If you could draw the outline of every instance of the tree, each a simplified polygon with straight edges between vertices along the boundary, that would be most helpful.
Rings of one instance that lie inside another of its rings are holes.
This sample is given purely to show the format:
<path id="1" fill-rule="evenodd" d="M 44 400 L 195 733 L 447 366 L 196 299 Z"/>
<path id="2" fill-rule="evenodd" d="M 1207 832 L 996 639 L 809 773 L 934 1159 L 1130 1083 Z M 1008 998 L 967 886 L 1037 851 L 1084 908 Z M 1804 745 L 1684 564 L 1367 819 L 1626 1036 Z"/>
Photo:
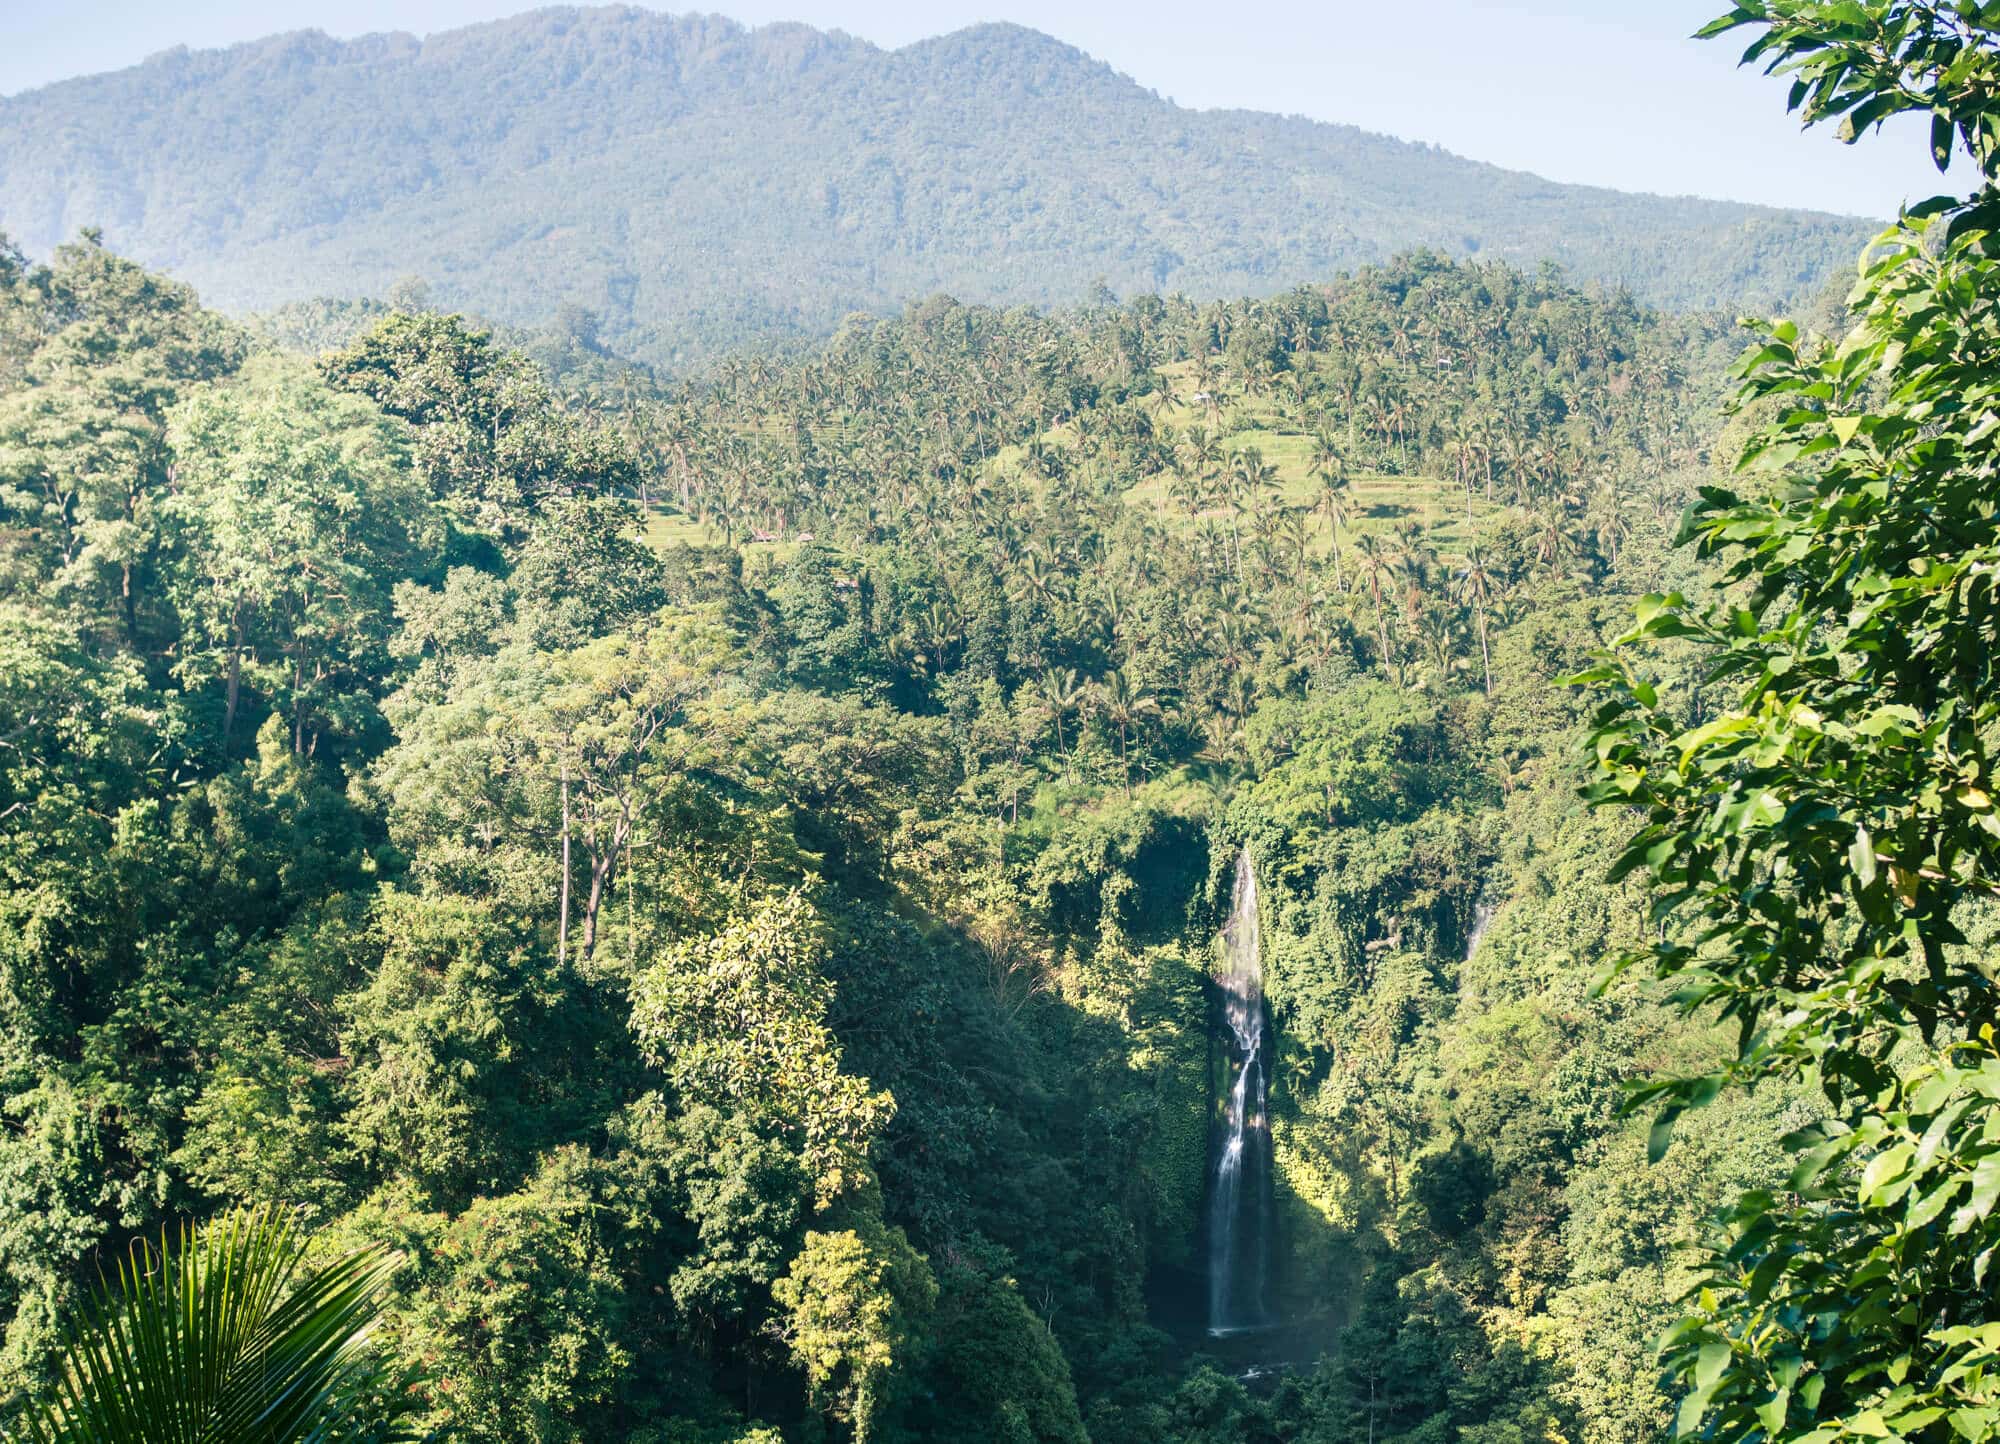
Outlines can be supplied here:
<path id="1" fill-rule="evenodd" d="M 160 504 L 172 491 L 165 419 L 177 401 L 201 382 L 227 375 L 241 362 L 246 339 L 236 328 L 200 308 L 192 291 L 113 255 L 89 235 L 59 250 L 53 268 L 16 279 L 43 325 L 23 339 L 22 384 L 0 395 L 0 515 L 33 547 L 36 581 L 77 593 L 97 616 L 119 626 L 128 645 L 139 645 L 147 591 L 159 546 Z"/>
<path id="2" fill-rule="evenodd" d="M 215 1440 L 246 1444 L 411 1438 L 395 1424 L 411 1408 L 406 1384 L 397 1385 L 368 1347 L 368 1335 L 399 1259 L 381 1248 L 366 1248 L 317 1266 L 308 1263 L 309 1242 L 289 1215 L 272 1208 L 236 1210 L 204 1226 L 183 1225 L 176 1245 L 163 1234 L 157 1250 L 141 1240 L 119 1266 L 117 1291 L 102 1292 L 72 1333 L 54 1392 L 30 1406 L 23 1422 L 26 1439 L 49 1444 Z"/>
<path id="3" fill-rule="evenodd" d="M 909 1245 L 901 1230 L 864 1218 L 861 1228 L 809 1232 L 788 1273 L 774 1285 L 774 1295 L 785 1311 L 785 1340 L 805 1371 L 812 1395 L 830 1414 L 851 1424 L 856 1444 L 866 1444 L 887 1401 L 887 1384 L 921 1317 L 934 1305 L 938 1289 L 925 1262 Z"/>
<path id="4" fill-rule="evenodd" d="M 1088 690 L 1073 668 L 1050 668 L 1045 671 L 1036 683 L 1037 696 L 1043 710 L 1054 722 L 1060 755 L 1067 775 L 1069 762 L 1062 729 L 1064 718 L 1081 706 L 1088 696 Z"/>
<path id="5" fill-rule="evenodd" d="M 1329 438 L 1323 435 L 1315 439 L 1311 470 L 1321 481 L 1321 493 L 1316 508 L 1326 519 L 1335 571 L 1336 589 L 1345 590 L 1341 569 L 1343 532 L 1352 524 L 1354 503 L 1353 488 L 1343 459 Z"/>
<path id="6" fill-rule="evenodd" d="M 1465 560 L 1458 574 L 1456 590 L 1461 600 L 1470 605 L 1475 614 L 1480 642 L 1485 692 L 1491 698 L 1494 688 L 1488 630 L 1488 609 L 1493 597 L 1494 585 L 1492 575 L 1478 545 L 1474 544 L 1468 547 Z"/>
<path id="7" fill-rule="evenodd" d="M 1125 793 L 1129 798 L 1131 791 L 1131 771 L 1129 757 L 1129 733 L 1146 720 L 1161 713 L 1160 701 L 1121 669 L 1114 669 L 1097 682 L 1092 690 L 1096 707 L 1108 723 L 1117 729 Z"/>
<path id="8" fill-rule="evenodd" d="M 554 659 L 550 687 L 526 722 L 526 742 L 544 770 L 556 774 L 561 868 L 558 910 L 558 958 L 565 959 L 570 924 L 573 844 L 582 849 L 586 881 L 579 958 L 588 963 L 597 947 L 601 911 L 616 871 L 630 847 L 648 790 L 658 791 L 663 775 L 686 763 L 686 747 L 680 748 L 678 764 L 668 759 L 668 739 L 689 724 L 689 708 L 712 689 L 729 653 L 726 643 L 706 617 L 678 615 L 631 636 L 609 636 Z"/>
<path id="9" fill-rule="evenodd" d="M 1737 466 L 1752 491 L 1706 486 L 1682 533 L 1731 587 L 1708 608 L 1677 594 L 1648 597 L 1626 642 L 1678 638 L 1738 694 L 1699 720 L 1623 656 L 1589 675 L 1603 695 L 1594 801 L 1644 814 L 1613 876 L 1642 871 L 1655 885 L 1659 941 L 1629 959 L 1678 984 L 1680 1000 L 1738 1025 L 1738 1049 L 1717 1069 L 1654 1081 L 1636 1096 L 1659 1107 L 1653 1151 L 1667 1147 L 1674 1118 L 1734 1085 L 1811 1083 L 1823 1097 L 1823 1118 L 1786 1140 L 1798 1159 L 1789 1179 L 1741 1195 L 1691 1311 L 1667 1338 L 1667 1359 L 1684 1386 L 1679 1432 L 1720 1439 L 1993 1438 L 2000 1426 L 1991 1398 L 2000 1352 L 1988 1267 L 2000 1242 L 2000 984 L 1988 959 L 1964 944 L 1970 915 L 2000 893 L 2000 848 L 1989 748 L 2000 709 L 1991 575 L 2000 552 L 1989 435 L 2000 416 L 2000 199 L 1995 187 L 2000 26 L 1985 7 L 1792 0 L 1742 4 L 1703 33 L 1761 27 L 1747 54 L 1798 76 L 1791 99 L 1808 123 L 1839 116 L 1848 137 L 1901 110 L 1928 110 L 1940 169 L 1959 139 L 1980 171 L 1975 194 L 1922 205 L 1876 242 L 1851 301 L 1853 326 L 1838 342 L 1819 342 L 1780 322 L 1744 362 L 1742 400 L 1762 417 Z"/>
<path id="10" fill-rule="evenodd" d="M 245 678 L 284 716 L 295 753 L 309 755 L 326 729 L 353 735 L 372 709 L 368 683 L 383 672 L 393 585 L 422 566 L 441 538 L 438 520 L 409 477 L 402 430 L 368 403 L 338 393 L 284 366 L 256 366 L 235 383 L 209 388 L 173 412 L 169 434 L 175 457 L 175 492 L 164 505 L 177 549 L 169 588 L 186 635 L 178 670 L 185 682 L 222 682 L 221 744 L 227 749 L 239 713 Z"/>
<path id="11" fill-rule="evenodd" d="M 581 1444 L 617 1418 L 621 1394 L 647 1365 L 629 1346 L 629 1282 L 618 1266 L 619 1210 L 612 1166 L 570 1145 L 553 1150 L 517 1191 L 475 1199 L 445 1230 L 426 1259 L 424 1285 L 396 1319 L 399 1353 L 432 1359 L 430 1435 L 482 1438 L 500 1444 Z"/>
<path id="12" fill-rule="evenodd" d="M 1403 680 L 1403 669 L 1400 654 L 1392 648 L 1386 622 L 1386 609 L 1382 586 L 1384 578 L 1391 573 L 1392 565 L 1386 550 L 1372 533 L 1363 533 L 1355 544 L 1362 572 L 1367 581 L 1376 617 L 1378 638 L 1381 650 L 1381 661 L 1385 671 L 1393 666 L 1399 685 Z"/>
<path id="13" fill-rule="evenodd" d="M 659 557 L 637 534 L 638 517 L 629 501 L 606 497 L 572 497 L 555 500 L 535 516 L 511 577 L 528 639 L 544 649 L 573 648 L 614 632 L 629 630 L 665 602 L 665 572 Z"/>
<path id="14" fill-rule="evenodd" d="M 824 949 L 819 923 L 803 899 L 794 894 L 763 902 L 715 934 L 682 941 L 633 981 L 631 1027 L 648 1062 L 663 1069 L 685 1101 L 728 1109 L 740 1107 L 768 1120 L 803 1147 L 822 1206 L 867 1180 L 867 1148 L 894 1112 L 894 1100 L 840 1069 L 841 1049 L 824 1022 L 832 990 L 821 968 Z"/>
<path id="15" fill-rule="evenodd" d="M 637 466 L 611 436 L 560 404 L 525 357 L 494 346 L 488 333 L 472 329 L 460 315 L 394 313 L 319 365 L 330 385 L 366 396 L 415 427 L 414 452 L 435 497 L 464 522 L 513 537 L 543 500 L 564 496 L 632 493 L 637 490 Z"/>

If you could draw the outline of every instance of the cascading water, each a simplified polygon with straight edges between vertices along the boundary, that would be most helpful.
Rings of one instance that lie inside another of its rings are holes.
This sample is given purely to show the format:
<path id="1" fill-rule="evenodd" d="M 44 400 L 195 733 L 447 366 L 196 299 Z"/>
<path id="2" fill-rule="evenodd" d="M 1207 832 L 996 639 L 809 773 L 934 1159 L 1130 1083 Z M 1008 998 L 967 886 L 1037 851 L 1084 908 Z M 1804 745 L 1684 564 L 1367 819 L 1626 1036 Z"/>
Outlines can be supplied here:
<path id="1" fill-rule="evenodd" d="M 1268 1070 L 1261 974 L 1257 879 L 1247 847 L 1237 859 L 1231 914 L 1222 935 L 1223 969 L 1221 978 L 1231 1078 L 1223 1137 L 1213 1165 L 1209 1217 L 1209 1333 L 1221 1336 L 1267 1325 L 1266 1286 L 1269 1263 L 1272 1184 L 1270 1136 L 1266 1111 Z"/>
<path id="2" fill-rule="evenodd" d="M 1464 960 L 1470 962 L 1477 952 L 1495 916 L 1497 909 L 1490 897 L 1483 896 L 1476 902 L 1474 913 L 1467 935 L 1464 952 Z"/>

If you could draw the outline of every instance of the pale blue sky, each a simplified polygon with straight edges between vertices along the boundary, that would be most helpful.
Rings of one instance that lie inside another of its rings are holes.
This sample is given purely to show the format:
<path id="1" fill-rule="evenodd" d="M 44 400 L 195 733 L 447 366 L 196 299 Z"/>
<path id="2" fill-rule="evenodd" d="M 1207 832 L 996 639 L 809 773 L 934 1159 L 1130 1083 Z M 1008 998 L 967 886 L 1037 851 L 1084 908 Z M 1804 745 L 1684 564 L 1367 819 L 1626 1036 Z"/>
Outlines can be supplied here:
<path id="1" fill-rule="evenodd" d="M 1138 0 L 712 0 L 711 7 L 751 24 L 794 19 L 894 46 L 984 20 L 1012 19 L 1073 43 L 1186 106 L 1240 106 L 1350 123 L 1562 180 L 1885 215 L 1902 199 L 1938 190 L 1919 131 L 1905 130 L 1847 149 L 1823 132 L 1804 137 L 1782 109 L 1783 85 L 1734 65 L 1741 44 L 1685 38 L 1726 6 L 1721 0 L 1403 0 Z M 81 73 L 126 66 L 171 45 L 216 46 L 288 29 L 317 28 L 342 37 L 391 28 L 427 33 L 532 8 L 521 0 L 0 0 L 0 96 Z"/>

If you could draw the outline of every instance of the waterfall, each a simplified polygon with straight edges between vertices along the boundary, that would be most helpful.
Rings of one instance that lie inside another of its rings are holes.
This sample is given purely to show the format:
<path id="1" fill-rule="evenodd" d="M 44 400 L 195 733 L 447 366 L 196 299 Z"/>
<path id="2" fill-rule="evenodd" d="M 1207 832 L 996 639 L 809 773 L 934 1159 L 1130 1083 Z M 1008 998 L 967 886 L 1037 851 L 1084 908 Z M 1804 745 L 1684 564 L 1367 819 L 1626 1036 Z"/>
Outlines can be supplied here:
<path id="1" fill-rule="evenodd" d="M 1265 1297 L 1269 1261 L 1272 1188 L 1271 1146 L 1267 1115 L 1268 1062 L 1262 988 L 1257 881 L 1247 847 L 1237 859 L 1231 913 L 1221 938 L 1223 958 L 1221 983 L 1232 1075 L 1222 1140 L 1213 1165 L 1209 1218 L 1210 1334 L 1221 1335 L 1260 1327 L 1268 1322 Z"/>
<path id="2" fill-rule="evenodd" d="M 1464 951 L 1464 960 L 1470 962 L 1476 953 L 1488 930 L 1497 910 L 1496 905 L 1489 896 L 1482 895 L 1476 904 Z"/>

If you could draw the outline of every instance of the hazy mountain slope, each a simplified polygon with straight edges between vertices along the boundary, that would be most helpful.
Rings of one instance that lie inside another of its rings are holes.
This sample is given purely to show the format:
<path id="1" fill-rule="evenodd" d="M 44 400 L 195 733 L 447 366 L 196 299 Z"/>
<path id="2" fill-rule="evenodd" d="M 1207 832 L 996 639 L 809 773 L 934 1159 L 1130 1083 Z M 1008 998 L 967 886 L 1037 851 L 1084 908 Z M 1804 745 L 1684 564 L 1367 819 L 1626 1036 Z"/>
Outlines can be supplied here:
<path id="1" fill-rule="evenodd" d="M 446 298 L 512 321 L 539 321 L 565 300 L 599 311 L 614 344 L 661 361 L 763 333 L 825 330 L 851 309 L 889 307 L 937 290 L 994 302 L 1071 300 L 1100 276 L 1119 292 L 1158 287 L 1214 295 L 1270 290 L 1418 245 L 1530 263 L 1552 256 L 1578 275 L 1625 282 L 1666 304 L 1761 303 L 1787 297 L 1850 258 L 1868 223 L 1829 216 L 1563 186 L 1343 127 L 1255 113 L 1184 111 L 1056 40 L 1013 26 L 981 26 L 889 53 L 839 33 L 616 8 L 544 11 L 422 39 L 392 34 L 342 42 L 304 32 L 218 52 L 171 52 L 137 67 L 0 99 L 0 225 L 33 252 L 95 224 L 120 248 L 190 279 L 220 305 L 260 308 L 305 295 L 379 292 L 398 276 L 421 273 Z"/>

